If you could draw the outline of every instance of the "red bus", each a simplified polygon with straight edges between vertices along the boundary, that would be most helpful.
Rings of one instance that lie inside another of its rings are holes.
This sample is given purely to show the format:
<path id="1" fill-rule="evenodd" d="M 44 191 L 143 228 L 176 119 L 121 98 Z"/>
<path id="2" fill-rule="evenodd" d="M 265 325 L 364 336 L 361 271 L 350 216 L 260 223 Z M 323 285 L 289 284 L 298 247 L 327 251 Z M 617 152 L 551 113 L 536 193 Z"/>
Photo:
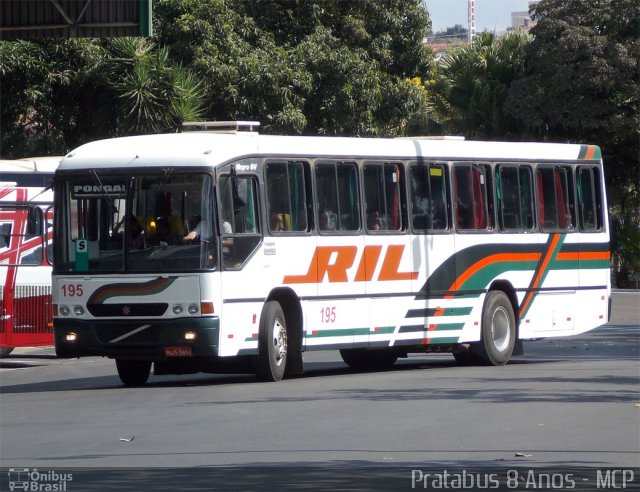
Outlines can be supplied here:
<path id="1" fill-rule="evenodd" d="M 16 160 L 0 160 L 0 357 L 6 356 L 16 347 L 53 345 L 51 310 L 51 269 L 53 225 L 53 192 L 50 186 L 54 172 L 62 157 L 42 157 Z"/>

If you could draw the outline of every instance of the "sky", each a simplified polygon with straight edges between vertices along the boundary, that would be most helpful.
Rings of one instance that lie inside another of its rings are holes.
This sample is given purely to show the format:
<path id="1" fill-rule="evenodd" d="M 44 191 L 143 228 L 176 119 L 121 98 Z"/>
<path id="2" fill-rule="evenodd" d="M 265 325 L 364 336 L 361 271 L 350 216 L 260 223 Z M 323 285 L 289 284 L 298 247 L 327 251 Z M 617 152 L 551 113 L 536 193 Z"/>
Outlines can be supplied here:
<path id="1" fill-rule="evenodd" d="M 476 20 L 476 32 L 481 32 L 485 30 L 500 32 L 511 26 L 511 11 L 528 11 L 529 0 L 475 0 Z M 448 27 L 452 27 L 456 24 L 461 24 L 466 28 L 468 24 L 467 13 L 467 0 L 423 0 L 431 17 L 433 33 L 441 31 Z"/>

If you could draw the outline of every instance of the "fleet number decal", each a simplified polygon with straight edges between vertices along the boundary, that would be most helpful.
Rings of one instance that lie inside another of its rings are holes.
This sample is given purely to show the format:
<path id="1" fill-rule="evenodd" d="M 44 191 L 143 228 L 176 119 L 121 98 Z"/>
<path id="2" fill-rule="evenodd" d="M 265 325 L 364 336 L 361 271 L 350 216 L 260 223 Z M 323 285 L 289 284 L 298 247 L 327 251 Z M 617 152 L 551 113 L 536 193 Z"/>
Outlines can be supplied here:
<path id="1" fill-rule="evenodd" d="M 81 297 L 83 294 L 83 284 L 61 284 L 61 290 L 64 297 Z"/>

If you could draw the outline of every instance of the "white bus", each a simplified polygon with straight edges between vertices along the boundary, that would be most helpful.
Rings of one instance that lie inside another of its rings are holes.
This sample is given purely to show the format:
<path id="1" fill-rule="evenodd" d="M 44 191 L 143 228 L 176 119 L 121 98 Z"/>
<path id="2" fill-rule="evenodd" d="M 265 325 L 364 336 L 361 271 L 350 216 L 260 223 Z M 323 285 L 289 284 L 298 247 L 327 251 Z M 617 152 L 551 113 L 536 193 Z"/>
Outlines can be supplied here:
<path id="1" fill-rule="evenodd" d="M 337 348 L 350 367 L 384 368 L 413 352 L 450 351 L 460 363 L 504 364 L 522 349 L 522 340 L 579 334 L 608 321 L 610 289 L 608 220 L 600 148 L 590 145 L 478 142 L 455 139 L 388 139 L 268 136 L 252 132 L 203 132 L 112 139 L 86 144 L 64 157 L 55 177 L 55 253 L 53 279 L 54 335 L 59 357 L 106 356 L 115 359 L 119 376 L 125 385 L 145 384 L 153 364 L 155 374 L 252 371 L 262 380 L 275 381 L 303 370 L 303 351 Z"/>
<path id="2" fill-rule="evenodd" d="M 55 169 L 61 160 L 61 156 L 28 158 L 15 160 L 0 160 L 0 357 L 6 356 L 16 347 L 53 345 L 51 306 L 52 218 L 53 192 L 50 187 L 52 183 Z"/>

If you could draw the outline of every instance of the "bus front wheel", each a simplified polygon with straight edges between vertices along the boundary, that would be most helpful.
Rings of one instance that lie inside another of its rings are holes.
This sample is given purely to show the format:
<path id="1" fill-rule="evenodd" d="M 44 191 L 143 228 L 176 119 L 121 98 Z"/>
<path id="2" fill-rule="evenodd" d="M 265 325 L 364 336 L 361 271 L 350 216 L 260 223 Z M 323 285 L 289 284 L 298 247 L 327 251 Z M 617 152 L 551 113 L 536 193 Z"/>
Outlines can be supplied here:
<path id="1" fill-rule="evenodd" d="M 482 326 L 481 341 L 472 346 L 472 350 L 481 362 L 487 365 L 505 365 L 509 360 L 514 350 L 516 335 L 516 321 L 512 305 L 507 295 L 501 291 L 495 290 L 489 292 L 485 301 L 482 317 Z"/>
<path id="2" fill-rule="evenodd" d="M 126 386 L 140 386 L 146 383 L 150 375 L 151 363 L 150 361 L 141 361 L 116 359 L 116 365 L 118 374 L 122 382 Z"/>
<path id="3" fill-rule="evenodd" d="M 256 374 L 259 379 L 266 382 L 273 382 L 280 381 L 284 375 L 287 359 L 288 339 L 285 318 L 280 304 L 276 301 L 271 301 L 266 303 L 262 311 L 259 330 L 258 351 L 258 355 L 256 359 Z"/>

